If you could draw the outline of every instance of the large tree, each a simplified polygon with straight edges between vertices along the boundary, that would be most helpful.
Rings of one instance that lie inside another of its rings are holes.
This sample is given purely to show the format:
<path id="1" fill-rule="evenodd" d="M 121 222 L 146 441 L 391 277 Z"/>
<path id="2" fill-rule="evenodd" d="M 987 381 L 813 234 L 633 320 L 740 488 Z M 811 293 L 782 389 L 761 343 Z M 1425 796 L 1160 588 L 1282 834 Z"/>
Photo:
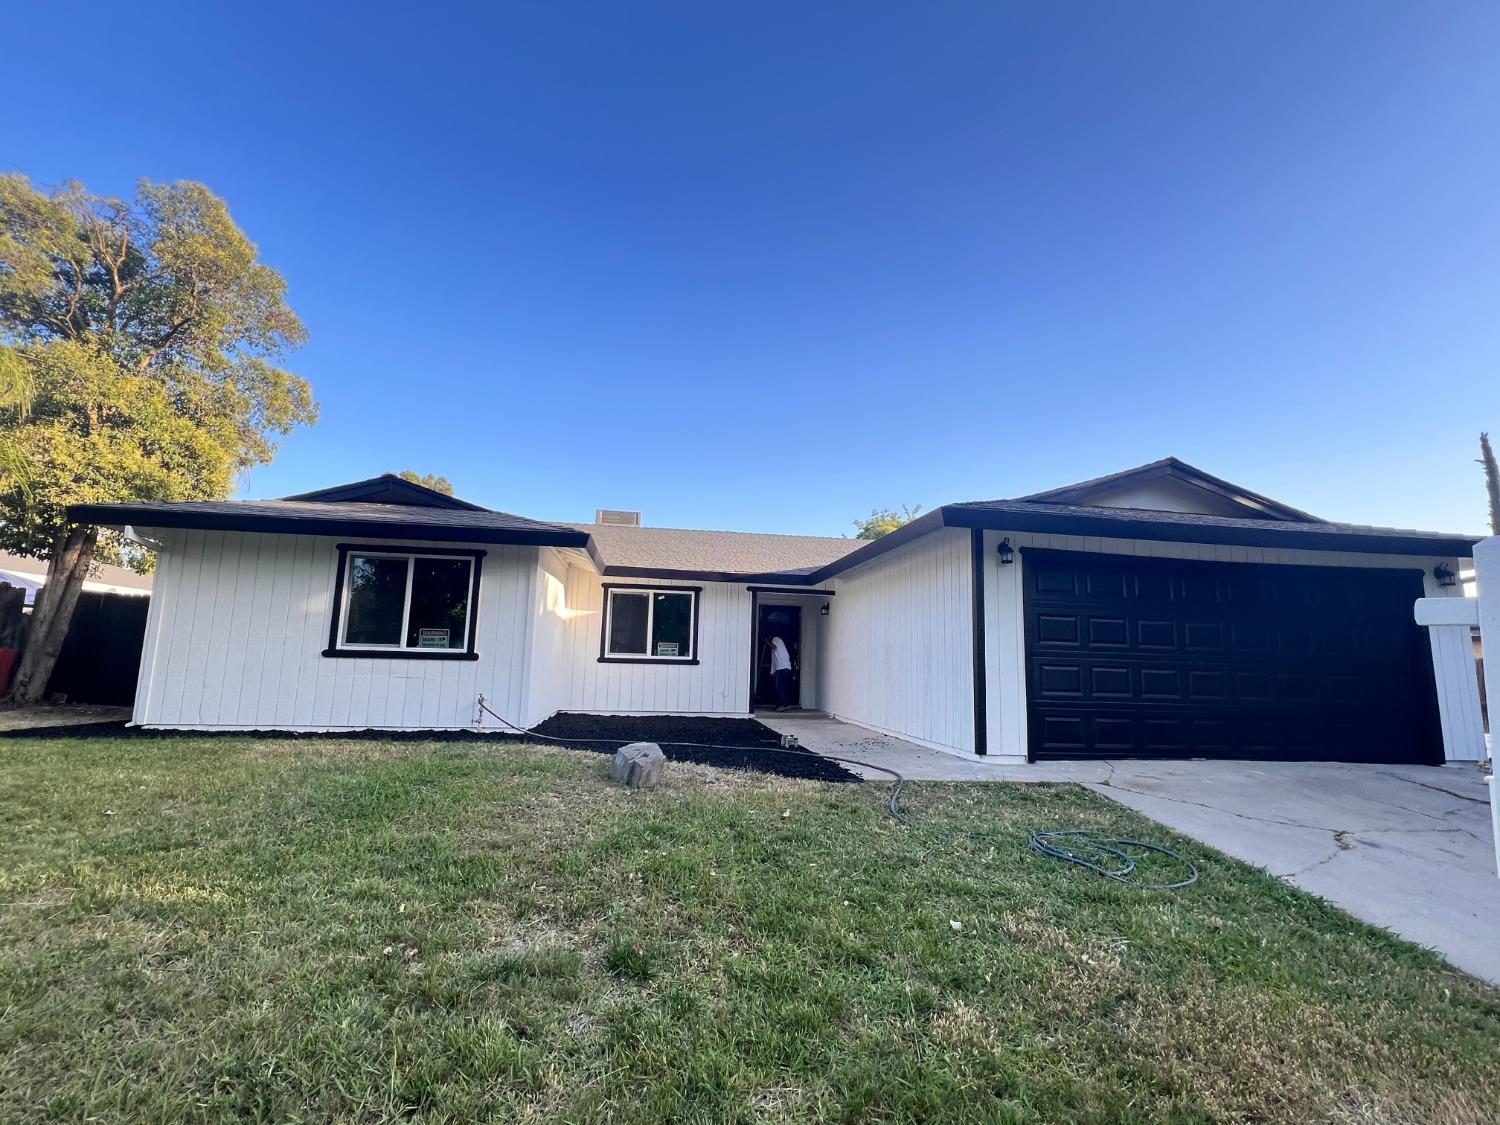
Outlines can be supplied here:
<path id="1" fill-rule="evenodd" d="M 76 182 L 44 193 L 20 175 L 0 175 L 0 548 L 49 560 L 46 583 L 34 607 L 26 652 L 12 688 L 12 698 L 28 702 L 42 697 L 99 542 L 97 529 L 68 524 L 64 509 L 74 503 L 224 498 L 240 472 L 271 459 L 277 437 L 316 419 L 308 383 L 278 366 L 305 339 L 305 329 L 286 301 L 284 278 L 259 260 L 257 248 L 234 223 L 223 200 L 197 182 L 141 183 L 130 201 L 92 195 Z"/>

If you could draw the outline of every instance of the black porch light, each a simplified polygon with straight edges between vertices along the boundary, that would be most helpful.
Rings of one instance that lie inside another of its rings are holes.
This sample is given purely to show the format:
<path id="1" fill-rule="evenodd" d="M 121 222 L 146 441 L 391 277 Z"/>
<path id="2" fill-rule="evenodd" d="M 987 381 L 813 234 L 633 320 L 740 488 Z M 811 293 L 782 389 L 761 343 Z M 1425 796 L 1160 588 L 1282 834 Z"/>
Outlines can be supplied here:
<path id="1" fill-rule="evenodd" d="M 1014 550 L 1010 543 L 1008 537 L 1001 539 L 997 549 L 1001 565 L 1011 565 L 1014 561 Z"/>
<path id="2" fill-rule="evenodd" d="M 1440 587 L 1450 588 L 1456 585 L 1457 575 L 1453 568 L 1444 563 L 1439 563 L 1433 570 L 1433 575 Z"/>

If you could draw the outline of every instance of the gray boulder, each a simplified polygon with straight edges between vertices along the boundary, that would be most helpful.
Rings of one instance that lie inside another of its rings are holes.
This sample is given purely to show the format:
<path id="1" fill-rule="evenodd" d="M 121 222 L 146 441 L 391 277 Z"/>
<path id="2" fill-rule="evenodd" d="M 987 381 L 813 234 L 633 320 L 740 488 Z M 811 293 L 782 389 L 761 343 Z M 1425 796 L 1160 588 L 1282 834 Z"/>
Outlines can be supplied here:
<path id="1" fill-rule="evenodd" d="M 657 744 L 646 742 L 637 742 L 622 747 L 613 757 L 609 772 L 612 779 L 634 788 L 653 788 L 659 783 L 665 759 L 664 755 Z"/>

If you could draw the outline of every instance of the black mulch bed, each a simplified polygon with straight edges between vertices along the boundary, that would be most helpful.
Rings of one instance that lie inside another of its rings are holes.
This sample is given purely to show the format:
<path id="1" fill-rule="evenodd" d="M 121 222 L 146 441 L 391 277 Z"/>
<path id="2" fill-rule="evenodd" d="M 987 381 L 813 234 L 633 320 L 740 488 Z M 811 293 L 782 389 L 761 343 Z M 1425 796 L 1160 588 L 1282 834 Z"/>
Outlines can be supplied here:
<path id="1" fill-rule="evenodd" d="M 780 751 L 780 735 L 754 719 L 659 716 L 597 716 L 562 712 L 555 715 L 532 729 L 533 733 L 577 747 L 612 754 L 623 742 L 646 741 L 659 744 L 668 759 L 690 761 L 721 768 L 760 771 L 789 777 L 838 782 L 859 781 L 858 777 L 837 764 L 806 751 Z M 606 740 L 605 744 L 580 740 Z"/>
<path id="2" fill-rule="evenodd" d="M 670 760 L 690 761 L 720 768 L 755 771 L 793 778 L 850 783 L 861 779 L 838 764 L 804 751 L 787 752 L 779 750 L 779 735 L 756 720 L 747 719 L 652 716 L 601 716 L 559 713 L 532 729 L 537 738 L 509 733 L 510 740 L 567 746 L 608 754 L 629 741 L 656 741 Z M 471 731 L 366 730 L 337 732 L 146 730 L 118 721 L 0 731 L 0 738 L 53 739 L 104 738 L 149 739 L 257 738 L 284 740 L 363 740 L 387 742 L 471 742 L 495 739 L 500 732 L 478 733 Z M 673 743 L 707 744 L 685 746 Z"/>

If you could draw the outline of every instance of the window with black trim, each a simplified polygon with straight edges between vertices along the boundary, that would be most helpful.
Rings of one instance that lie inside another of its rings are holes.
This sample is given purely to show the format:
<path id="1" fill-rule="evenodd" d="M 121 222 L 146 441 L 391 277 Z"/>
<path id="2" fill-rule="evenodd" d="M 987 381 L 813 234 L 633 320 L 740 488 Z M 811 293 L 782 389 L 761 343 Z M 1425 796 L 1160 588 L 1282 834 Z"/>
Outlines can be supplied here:
<path id="1" fill-rule="evenodd" d="M 418 551 L 340 544 L 334 618 L 330 630 L 329 656 L 396 656 L 420 658 L 474 658 L 475 614 L 482 550 L 427 549 Z"/>
<path id="2" fill-rule="evenodd" d="M 697 663 L 696 646 L 699 587 L 606 586 L 600 661 L 612 661 Z"/>

